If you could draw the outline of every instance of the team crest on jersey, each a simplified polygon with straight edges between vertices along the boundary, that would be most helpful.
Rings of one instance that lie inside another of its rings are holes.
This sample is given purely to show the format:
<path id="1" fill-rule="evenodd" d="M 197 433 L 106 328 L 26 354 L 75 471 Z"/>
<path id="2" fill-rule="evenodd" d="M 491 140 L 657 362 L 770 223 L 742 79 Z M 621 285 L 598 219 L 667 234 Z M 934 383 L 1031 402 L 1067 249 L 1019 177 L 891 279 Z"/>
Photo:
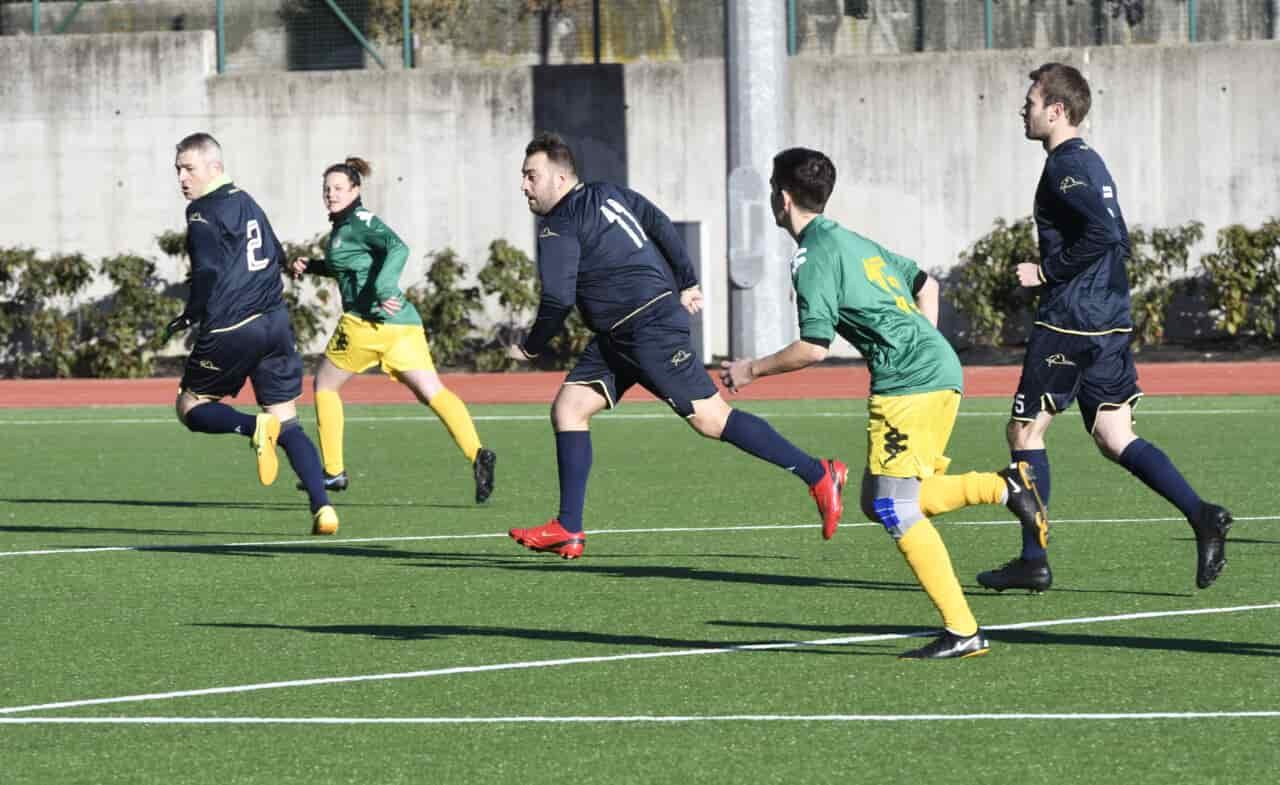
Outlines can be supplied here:
<path id="1" fill-rule="evenodd" d="M 374 216 L 369 210 L 361 209 L 355 212 L 357 218 L 363 221 L 368 225 L 370 224 Z"/>
<path id="2" fill-rule="evenodd" d="M 1060 183 L 1060 191 L 1064 193 L 1068 192 L 1071 188 L 1086 186 L 1087 183 L 1068 174 Z"/>
<path id="3" fill-rule="evenodd" d="M 792 276 L 795 276 L 799 268 L 806 260 L 807 249 L 801 245 L 794 253 L 792 257 L 790 266 Z"/>
<path id="4" fill-rule="evenodd" d="M 201 222 L 206 224 L 209 222 L 203 218 L 199 212 L 192 212 L 188 218 L 189 223 Z"/>
<path id="5" fill-rule="evenodd" d="M 337 249 L 341 247 L 342 241 L 340 237 L 334 239 L 332 243 L 332 248 Z"/>
<path id="6" fill-rule="evenodd" d="M 546 239 L 554 237 L 558 237 L 559 235 L 548 227 L 544 226 L 538 236 L 540 240 L 541 239 Z"/>

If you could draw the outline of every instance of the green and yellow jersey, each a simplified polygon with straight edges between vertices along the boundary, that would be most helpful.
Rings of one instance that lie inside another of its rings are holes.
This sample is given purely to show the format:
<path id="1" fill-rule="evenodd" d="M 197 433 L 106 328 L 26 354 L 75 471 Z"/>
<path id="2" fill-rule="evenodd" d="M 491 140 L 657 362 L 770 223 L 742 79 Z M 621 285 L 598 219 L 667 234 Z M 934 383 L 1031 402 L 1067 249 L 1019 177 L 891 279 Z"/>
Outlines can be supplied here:
<path id="1" fill-rule="evenodd" d="M 871 373 L 871 394 L 898 395 L 946 390 L 963 391 L 963 377 L 958 357 L 943 335 L 932 325 L 915 304 L 912 287 L 921 270 L 913 260 L 891 253 L 876 243 L 845 228 L 820 214 L 801 231 L 792 265 L 801 338 L 829 343 L 838 333 L 863 355 Z"/>
<path id="2" fill-rule="evenodd" d="M 324 260 L 314 260 L 308 265 L 307 272 L 332 277 L 337 281 L 344 311 L 367 321 L 391 324 L 423 324 L 414 306 L 405 299 L 398 282 L 409 254 L 408 248 L 395 233 L 358 201 L 334 217 Z M 391 297 L 398 297 L 404 305 L 394 316 L 385 312 L 379 305 Z"/>

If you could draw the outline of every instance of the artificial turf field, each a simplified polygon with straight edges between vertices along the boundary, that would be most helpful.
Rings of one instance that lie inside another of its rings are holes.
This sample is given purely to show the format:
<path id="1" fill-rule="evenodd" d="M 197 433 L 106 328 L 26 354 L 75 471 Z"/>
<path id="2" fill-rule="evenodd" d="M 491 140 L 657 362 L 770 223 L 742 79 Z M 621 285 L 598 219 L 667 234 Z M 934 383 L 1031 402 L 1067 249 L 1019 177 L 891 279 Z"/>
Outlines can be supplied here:
<path id="1" fill-rule="evenodd" d="M 661 404 L 630 404 L 596 419 L 585 558 L 573 563 L 525 551 L 504 536 L 508 527 L 541 524 L 556 511 L 554 448 L 544 406 L 472 406 L 484 441 L 499 453 L 497 490 L 488 506 L 472 505 L 470 470 L 430 412 L 411 406 L 348 406 L 347 456 L 352 489 L 335 497 L 343 525 L 334 538 L 311 538 L 305 501 L 285 463 L 275 487 L 260 488 L 246 439 L 189 434 L 166 407 L 0 411 L 0 619 L 0 783 L 620 783 L 763 782 L 1274 783 L 1280 778 L 1280 517 L 1276 488 L 1280 398 L 1148 398 L 1139 409 L 1139 433 L 1165 448 L 1200 492 L 1236 513 L 1226 571 L 1208 591 L 1194 589 L 1194 539 L 1175 509 L 1096 453 L 1073 410 L 1051 432 L 1054 589 L 1043 595 L 985 592 L 972 577 L 1016 554 L 1019 533 L 1002 506 L 970 508 L 944 517 L 940 529 L 993 649 L 989 657 L 909 664 L 894 655 L 923 643 L 939 621 L 885 532 L 860 520 L 854 487 L 834 541 L 822 542 L 813 506 L 801 482 L 730 447 L 698 438 Z M 859 466 L 864 459 L 865 401 L 748 403 L 800 446 Z M 1005 461 L 1003 399 L 967 399 L 951 443 L 952 471 L 996 468 Z"/>

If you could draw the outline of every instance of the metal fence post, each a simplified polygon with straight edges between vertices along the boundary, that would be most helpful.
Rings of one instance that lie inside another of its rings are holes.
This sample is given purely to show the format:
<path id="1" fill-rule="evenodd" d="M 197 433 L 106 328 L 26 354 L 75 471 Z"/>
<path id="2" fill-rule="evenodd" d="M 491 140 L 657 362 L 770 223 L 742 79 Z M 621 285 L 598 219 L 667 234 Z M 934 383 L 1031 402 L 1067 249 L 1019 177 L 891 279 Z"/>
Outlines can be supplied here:
<path id="1" fill-rule="evenodd" d="M 349 18 L 333 0 L 324 0 L 326 4 L 341 22 L 363 47 L 383 69 L 386 69 L 386 64 L 378 54 L 366 38 Z"/>
<path id="2" fill-rule="evenodd" d="M 993 0 L 984 0 L 984 48 L 989 49 L 993 48 Z"/>
<path id="3" fill-rule="evenodd" d="M 32 31 L 33 35 L 39 35 L 41 31 L 40 28 L 40 0 L 33 0 L 32 5 Z"/>
<path id="4" fill-rule="evenodd" d="M 787 0 L 787 45 L 788 55 L 795 56 L 798 51 L 798 33 L 797 0 Z"/>
<path id="5" fill-rule="evenodd" d="M 403 64 L 406 69 L 410 69 L 414 67 L 413 56 L 411 17 L 411 0 L 402 0 L 402 28 L 403 50 Z"/>
<path id="6" fill-rule="evenodd" d="M 1188 0 L 1188 40 L 1193 43 L 1197 41 L 1198 37 L 1197 22 L 1197 0 Z"/>
<path id="7" fill-rule="evenodd" d="M 217 0 L 216 5 L 216 70 L 219 75 L 225 72 L 225 13 L 224 0 Z"/>
<path id="8" fill-rule="evenodd" d="M 60 34 L 64 32 L 76 16 L 86 0 L 77 0 L 76 4 L 71 11 L 62 21 L 55 30 L 55 34 Z"/>

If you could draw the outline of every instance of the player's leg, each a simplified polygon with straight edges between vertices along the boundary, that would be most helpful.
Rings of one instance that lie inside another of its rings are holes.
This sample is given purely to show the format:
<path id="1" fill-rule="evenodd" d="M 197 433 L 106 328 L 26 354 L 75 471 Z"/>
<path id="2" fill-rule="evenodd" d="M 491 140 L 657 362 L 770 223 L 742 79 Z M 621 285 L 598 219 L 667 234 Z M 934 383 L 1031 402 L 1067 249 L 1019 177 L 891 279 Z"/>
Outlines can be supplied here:
<path id="1" fill-rule="evenodd" d="M 237 335 L 240 331 L 200 335 L 185 365 L 175 406 L 178 419 L 191 431 L 214 434 L 235 433 L 251 438 L 255 427 L 255 418 L 221 402 L 222 398 L 235 396 L 243 386 L 252 363 L 247 360 L 254 350 L 251 335 Z"/>
<path id="2" fill-rule="evenodd" d="M 349 485 L 349 479 L 345 469 L 344 442 L 345 432 L 345 415 L 341 389 L 356 373 L 339 367 L 326 355 L 321 361 L 314 379 L 314 387 L 317 427 L 323 466 L 325 487 L 332 491 L 345 491 Z M 300 484 L 299 489 L 306 488 Z"/>
<path id="3" fill-rule="evenodd" d="M 394 376 L 411 390 L 420 402 L 429 407 L 446 427 L 458 447 L 471 465 L 475 488 L 475 502 L 480 503 L 486 502 L 493 490 L 497 457 L 494 451 L 483 446 L 472 418 L 464 402 L 453 392 L 443 384 L 434 368 L 422 330 L 414 328 L 414 334 L 398 340 L 396 346 L 383 360 L 383 367 L 390 370 Z M 416 367 L 400 370 L 402 366 L 410 363 Z"/>
<path id="4" fill-rule="evenodd" d="M 1195 534 L 1197 543 L 1196 584 L 1201 589 L 1212 584 L 1225 565 L 1225 540 L 1232 522 L 1231 514 L 1224 507 L 1203 501 L 1169 457 L 1158 446 L 1138 436 L 1133 427 L 1133 407 L 1141 394 L 1126 337 L 1122 335 L 1123 343 L 1111 337 L 1097 340 L 1103 348 L 1098 360 L 1087 374 L 1081 392 L 1081 408 L 1085 423 L 1103 456 L 1116 462 L 1176 507 L 1187 519 Z"/>
<path id="5" fill-rule="evenodd" d="M 613 407 L 632 382 L 628 379 L 619 380 L 605 354 L 598 336 L 590 342 L 565 380 L 552 404 L 551 417 L 555 441 L 559 488 L 559 509 L 557 516 L 541 526 L 511 529 L 508 534 L 519 543 L 533 550 L 555 553 L 567 559 L 579 558 L 583 553 L 585 538 L 583 517 L 587 484 L 594 458 L 590 432 L 590 420 L 596 413 Z"/>
<path id="6" fill-rule="evenodd" d="M 308 494 L 314 534 L 334 534 L 338 527 L 338 517 L 328 498 L 320 456 L 298 419 L 295 402 L 302 394 L 303 361 L 296 349 L 287 311 L 280 309 L 265 314 L 259 321 L 264 321 L 263 327 L 272 349 L 259 360 L 250 377 L 258 403 L 264 410 L 258 422 L 275 423 L 275 439 L 268 438 L 261 444 L 255 439 L 255 446 L 258 450 L 260 477 L 266 460 L 275 461 L 275 444 L 284 449 L 288 461 Z"/>
<path id="7" fill-rule="evenodd" d="M 863 512 L 871 520 L 881 523 L 892 537 L 922 587 L 939 612 L 944 628 L 943 634 L 926 646 L 900 655 L 906 659 L 937 659 L 971 657 L 987 653 L 989 646 L 967 602 L 944 543 L 929 518 L 924 515 L 919 504 L 920 480 L 916 478 L 901 478 L 876 475 L 866 472 L 863 478 L 861 498 Z"/>

